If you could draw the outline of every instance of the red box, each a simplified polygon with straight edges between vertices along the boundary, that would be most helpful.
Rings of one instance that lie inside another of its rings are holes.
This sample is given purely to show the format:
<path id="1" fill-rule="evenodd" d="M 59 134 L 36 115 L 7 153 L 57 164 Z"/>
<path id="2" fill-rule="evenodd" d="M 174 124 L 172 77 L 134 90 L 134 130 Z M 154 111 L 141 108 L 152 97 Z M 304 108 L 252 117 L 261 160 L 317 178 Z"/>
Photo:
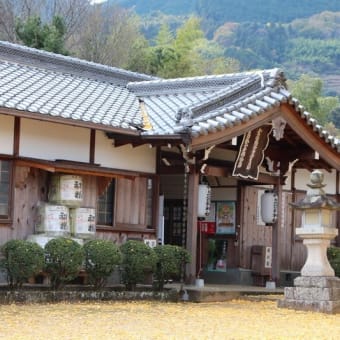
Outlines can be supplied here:
<path id="1" fill-rule="evenodd" d="M 216 223 L 214 222 L 198 221 L 198 228 L 202 233 L 209 234 L 215 234 L 216 232 Z"/>

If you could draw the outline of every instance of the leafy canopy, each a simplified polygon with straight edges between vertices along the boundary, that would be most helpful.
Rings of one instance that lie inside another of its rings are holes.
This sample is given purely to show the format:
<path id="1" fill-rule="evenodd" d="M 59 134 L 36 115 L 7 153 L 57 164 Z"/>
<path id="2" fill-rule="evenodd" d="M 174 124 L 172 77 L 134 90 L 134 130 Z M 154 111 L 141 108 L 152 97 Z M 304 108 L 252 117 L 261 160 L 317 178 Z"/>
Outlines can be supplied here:
<path id="1" fill-rule="evenodd" d="M 51 24 L 43 24 L 39 16 L 32 16 L 25 20 L 17 18 L 15 27 L 15 31 L 18 39 L 20 40 L 27 46 L 52 52 L 62 54 L 69 54 L 65 48 L 65 39 L 66 29 L 63 18 L 59 16 L 54 16 Z"/>

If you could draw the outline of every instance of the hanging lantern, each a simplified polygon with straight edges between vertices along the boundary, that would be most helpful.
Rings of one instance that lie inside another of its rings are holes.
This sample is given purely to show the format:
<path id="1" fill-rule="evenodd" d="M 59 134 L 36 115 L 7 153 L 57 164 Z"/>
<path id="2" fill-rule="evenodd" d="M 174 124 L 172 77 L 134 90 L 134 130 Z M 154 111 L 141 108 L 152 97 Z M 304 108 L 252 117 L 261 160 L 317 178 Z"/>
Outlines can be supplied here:
<path id="1" fill-rule="evenodd" d="M 270 190 L 267 190 L 262 194 L 261 199 L 261 217 L 263 221 L 267 224 L 272 224 L 276 222 L 277 221 L 278 211 L 278 196 L 274 191 Z"/>
<path id="2" fill-rule="evenodd" d="M 211 197 L 211 189 L 208 185 L 204 184 L 199 184 L 198 189 L 198 209 L 197 216 L 200 217 L 204 217 L 208 216 L 210 211 Z"/>

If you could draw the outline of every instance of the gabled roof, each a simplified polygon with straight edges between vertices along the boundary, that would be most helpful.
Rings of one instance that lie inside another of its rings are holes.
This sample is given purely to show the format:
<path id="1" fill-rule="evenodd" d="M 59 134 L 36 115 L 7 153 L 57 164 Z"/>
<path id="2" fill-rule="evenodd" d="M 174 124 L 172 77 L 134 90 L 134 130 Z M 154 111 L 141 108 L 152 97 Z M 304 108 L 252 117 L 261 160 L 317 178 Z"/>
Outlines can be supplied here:
<path id="1" fill-rule="evenodd" d="M 117 85 L 125 85 L 129 82 L 134 81 L 138 81 L 158 79 L 159 78 L 143 74 L 129 71 L 118 68 L 100 64 L 72 57 L 57 54 L 24 46 L 3 41 L 0 41 L 0 60 L 8 61 L 19 64 L 57 72 L 60 73 L 64 73 L 100 81 L 105 81 Z"/>
<path id="2" fill-rule="evenodd" d="M 139 104 L 135 95 L 127 90 L 125 87 L 113 85 L 109 83 L 51 71 L 5 62 L 0 60 L 0 107 L 33 113 L 56 118 L 72 119 L 73 123 L 77 121 L 89 122 L 97 124 L 102 124 L 108 127 L 113 127 L 127 129 L 131 129 L 142 126 L 142 122 L 139 110 Z"/>
<path id="3" fill-rule="evenodd" d="M 156 139 L 166 142 L 167 138 L 193 140 L 231 130 L 236 126 L 244 126 L 276 109 L 279 111 L 288 105 L 296 116 L 298 115 L 309 129 L 317 133 L 322 141 L 335 151 L 340 153 L 340 141 L 332 136 L 320 126 L 289 92 L 286 87 L 284 74 L 278 69 L 211 76 L 184 78 L 165 80 L 119 69 L 4 42 L 0 42 L 0 110 L 4 113 L 41 119 L 58 120 L 66 124 L 79 125 L 89 124 L 94 128 L 120 134 L 134 135 L 134 142 Z"/>
<path id="4" fill-rule="evenodd" d="M 279 69 L 266 70 L 223 75 L 166 80 L 159 80 L 129 83 L 126 87 L 143 100 L 153 128 L 142 133 L 146 135 L 168 135 L 180 133 L 189 133 L 192 138 L 212 134 L 245 122 L 283 104 L 289 104 L 320 136 L 327 143 L 340 152 L 340 141 L 332 136 L 326 131 L 317 122 L 291 94 L 286 87 L 284 73 Z"/>

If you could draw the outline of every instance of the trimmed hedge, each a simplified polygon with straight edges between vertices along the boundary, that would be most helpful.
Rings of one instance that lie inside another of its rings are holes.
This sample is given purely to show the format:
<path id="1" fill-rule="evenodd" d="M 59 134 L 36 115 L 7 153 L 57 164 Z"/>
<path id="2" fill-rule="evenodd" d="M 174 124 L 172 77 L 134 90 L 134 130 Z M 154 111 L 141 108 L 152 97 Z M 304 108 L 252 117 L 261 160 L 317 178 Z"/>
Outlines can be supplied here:
<path id="1" fill-rule="evenodd" d="M 25 283 L 32 277 L 41 271 L 44 266 L 44 251 L 38 244 L 23 240 L 10 240 L 3 245 L 1 249 L 4 258 L 1 262 L 1 267 L 7 272 L 7 279 L 10 287 L 15 288 L 21 287 L 23 283 Z"/>
<path id="2" fill-rule="evenodd" d="M 120 249 L 122 253 L 122 263 L 121 267 L 122 271 L 122 280 L 125 285 L 127 290 L 134 290 L 137 283 L 143 283 L 145 276 L 147 272 L 154 273 L 157 261 L 157 257 L 155 253 L 152 248 L 140 241 L 130 240 L 120 246 Z"/>
<path id="3" fill-rule="evenodd" d="M 329 247 L 327 250 L 327 256 L 330 264 L 334 270 L 337 277 L 340 277 L 340 248 L 338 247 Z"/>
<path id="4" fill-rule="evenodd" d="M 83 247 L 85 256 L 85 269 L 88 275 L 89 281 L 96 289 L 103 287 L 106 283 L 108 278 L 121 262 L 121 253 L 119 247 L 112 242 L 113 241 L 97 239 L 86 242 Z"/>
<path id="5" fill-rule="evenodd" d="M 83 247 L 75 241 L 69 238 L 60 237 L 50 240 L 45 246 L 45 259 L 46 263 L 45 268 L 46 272 L 50 275 L 52 288 L 57 289 L 63 286 L 67 282 L 71 281 L 77 277 L 82 266 L 84 261 L 84 256 Z"/>
<path id="6" fill-rule="evenodd" d="M 157 256 L 157 264 L 156 269 L 154 275 L 155 281 L 154 285 L 157 290 L 163 290 L 165 284 L 168 280 L 176 278 L 180 275 L 183 268 L 183 265 L 190 262 L 190 256 L 186 249 L 178 246 L 172 245 L 159 245 L 153 248 Z"/>

